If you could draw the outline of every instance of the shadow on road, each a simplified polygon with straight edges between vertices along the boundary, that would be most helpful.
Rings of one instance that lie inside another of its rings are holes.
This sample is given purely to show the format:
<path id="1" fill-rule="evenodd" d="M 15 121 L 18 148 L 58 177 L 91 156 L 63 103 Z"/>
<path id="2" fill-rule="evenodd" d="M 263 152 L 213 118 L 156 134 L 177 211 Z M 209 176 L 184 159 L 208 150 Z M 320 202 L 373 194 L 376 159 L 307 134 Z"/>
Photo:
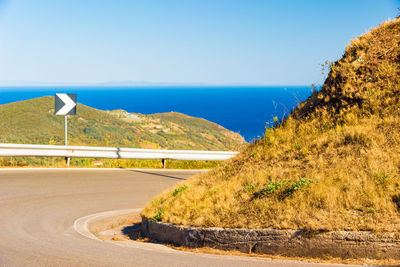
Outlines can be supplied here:
<path id="1" fill-rule="evenodd" d="M 124 227 L 122 230 L 122 233 L 125 235 L 130 236 L 128 237 L 132 240 L 136 240 L 141 239 L 143 238 L 143 234 L 141 232 L 140 225 L 141 227 L 141 222 L 136 222 L 138 223 L 133 223 L 132 225 Z"/>
<path id="2" fill-rule="evenodd" d="M 134 170 L 122 168 L 120 169 L 125 169 L 123 170 L 139 173 L 153 175 L 164 177 L 177 180 L 185 180 L 188 178 L 184 178 L 173 176 L 167 175 L 153 172 L 145 171 Z"/>

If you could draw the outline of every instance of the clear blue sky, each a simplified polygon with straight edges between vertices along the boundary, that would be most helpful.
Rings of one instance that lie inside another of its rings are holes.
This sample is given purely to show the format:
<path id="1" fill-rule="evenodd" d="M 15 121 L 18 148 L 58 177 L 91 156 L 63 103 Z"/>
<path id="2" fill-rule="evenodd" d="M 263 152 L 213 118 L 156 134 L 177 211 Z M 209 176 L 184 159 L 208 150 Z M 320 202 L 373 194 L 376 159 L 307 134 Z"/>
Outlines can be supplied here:
<path id="1" fill-rule="evenodd" d="M 270 0 L 145 0 L 139 1 L 63 0 L 0 0 L 0 80 L 94 83 L 109 81 L 140 81 L 219 84 L 234 84 L 243 83 L 269 85 L 308 85 L 322 80 L 320 64 L 327 60 L 333 61 L 339 58 L 349 41 L 385 20 L 398 16 L 400 0 Z"/>

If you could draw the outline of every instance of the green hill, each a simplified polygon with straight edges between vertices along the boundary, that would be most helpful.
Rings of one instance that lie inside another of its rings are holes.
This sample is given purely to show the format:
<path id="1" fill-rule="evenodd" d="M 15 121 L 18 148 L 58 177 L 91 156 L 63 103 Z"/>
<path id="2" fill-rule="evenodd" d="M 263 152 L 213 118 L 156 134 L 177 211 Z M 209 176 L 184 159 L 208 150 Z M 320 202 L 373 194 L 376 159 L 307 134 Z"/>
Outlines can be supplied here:
<path id="1" fill-rule="evenodd" d="M 77 115 L 68 117 L 68 145 L 121 147 L 138 148 L 171 149 L 202 150 L 239 150 L 246 142 L 241 136 L 205 119 L 197 118 L 174 112 L 147 115 L 139 114 L 132 114 L 122 110 L 104 111 L 78 104 L 77 109 Z M 54 116 L 54 97 L 47 96 L 29 100 L 0 105 L 0 143 L 41 144 L 64 145 L 64 116 Z M 28 164 L 33 162 L 44 163 L 34 159 L 29 159 Z"/>
<path id="2" fill-rule="evenodd" d="M 130 114 L 123 110 L 109 111 L 104 111 L 78 104 L 77 109 L 77 115 L 68 117 L 68 140 L 70 145 L 106 146 L 117 147 L 146 148 L 175 149 L 218 150 L 235 150 L 240 148 L 245 142 L 241 136 L 205 119 L 197 118 L 174 112 L 147 115 L 139 114 Z M 54 116 L 54 98 L 49 96 L 23 101 L 0 105 L 0 143 L 45 144 L 64 144 L 64 116 Z"/>
<path id="3" fill-rule="evenodd" d="M 351 42 L 346 48 L 343 57 L 331 65 L 330 72 L 320 91 L 313 93 L 311 97 L 297 107 L 285 120 L 266 132 L 263 138 L 250 145 L 236 157 L 207 173 L 196 176 L 155 198 L 141 213 L 145 217 L 170 223 L 208 227 L 297 229 L 324 230 L 365 230 L 399 232 L 400 226 L 400 38 L 400 18 L 383 24 Z"/>

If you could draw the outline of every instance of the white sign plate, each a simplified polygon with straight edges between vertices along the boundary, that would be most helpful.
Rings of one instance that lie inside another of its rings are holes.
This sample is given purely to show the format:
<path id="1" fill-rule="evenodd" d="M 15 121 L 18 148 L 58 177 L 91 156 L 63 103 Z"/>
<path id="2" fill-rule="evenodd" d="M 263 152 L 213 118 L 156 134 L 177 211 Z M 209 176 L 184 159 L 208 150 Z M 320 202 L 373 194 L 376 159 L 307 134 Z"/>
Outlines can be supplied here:
<path id="1" fill-rule="evenodd" d="M 75 115 L 76 113 L 76 108 L 77 98 L 76 94 L 75 94 L 56 93 L 55 96 L 55 115 Z"/>

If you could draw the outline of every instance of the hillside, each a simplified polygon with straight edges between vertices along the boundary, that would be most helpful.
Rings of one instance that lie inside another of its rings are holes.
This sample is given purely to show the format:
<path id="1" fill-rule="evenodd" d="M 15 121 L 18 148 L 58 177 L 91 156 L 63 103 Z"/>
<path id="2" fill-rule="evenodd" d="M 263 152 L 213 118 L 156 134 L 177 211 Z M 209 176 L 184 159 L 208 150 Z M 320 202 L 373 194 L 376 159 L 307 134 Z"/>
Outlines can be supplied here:
<path id="1" fill-rule="evenodd" d="M 68 118 L 68 144 L 73 145 L 104 146 L 119 147 L 142 148 L 177 149 L 212 150 L 235 150 L 240 148 L 245 142 L 241 136 L 205 119 L 197 118 L 174 112 L 147 115 L 139 114 L 130 114 L 123 110 L 109 111 L 104 111 L 78 104 L 77 109 L 77 115 Z M 64 116 L 54 116 L 54 97 L 48 96 L 29 100 L 0 105 L 0 143 L 47 144 L 64 144 Z"/>
<path id="2" fill-rule="evenodd" d="M 178 224 L 208 227 L 297 229 L 322 230 L 364 230 L 400 232 L 400 178 L 399 174 L 400 158 L 400 18 L 383 24 L 354 40 L 346 48 L 343 57 L 332 64 L 329 74 L 320 91 L 314 93 L 284 120 L 271 129 L 267 129 L 264 137 L 252 144 L 242 153 L 210 172 L 196 176 L 155 198 L 143 211 L 141 215 L 154 220 Z"/>

